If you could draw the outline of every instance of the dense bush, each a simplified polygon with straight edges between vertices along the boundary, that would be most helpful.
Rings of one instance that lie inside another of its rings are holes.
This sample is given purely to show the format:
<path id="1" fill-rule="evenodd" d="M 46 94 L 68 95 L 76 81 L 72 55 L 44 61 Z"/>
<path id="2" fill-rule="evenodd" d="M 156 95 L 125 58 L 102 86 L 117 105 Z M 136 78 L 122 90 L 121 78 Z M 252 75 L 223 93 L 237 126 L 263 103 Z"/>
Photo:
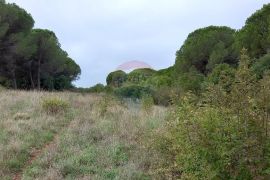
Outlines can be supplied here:
<path id="1" fill-rule="evenodd" d="M 190 71 L 185 73 L 182 73 L 180 77 L 179 76 L 177 81 L 175 81 L 175 86 L 177 86 L 183 90 L 186 91 L 192 91 L 196 93 L 198 93 L 200 92 L 202 88 L 202 84 L 204 80 L 205 77 L 194 68 L 190 68 Z"/>
<path id="2" fill-rule="evenodd" d="M 100 93 L 105 91 L 106 90 L 104 85 L 102 84 L 96 84 L 96 85 L 90 88 L 89 87 L 89 92 L 96 93 Z"/>
<path id="3" fill-rule="evenodd" d="M 137 84 L 141 83 L 145 81 L 149 78 L 155 75 L 156 71 L 152 69 L 146 68 L 142 69 L 137 69 L 129 73 L 127 79 L 129 83 L 132 83 Z"/>
<path id="4" fill-rule="evenodd" d="M 42 103 L 42 107 L 46 113 L 54 115 L 57 114 L 65 112 L 68 109 L 69 105 L 67 102 L 59 98 L 47 98 L 49 99 L 44 99 Z"/>
<path id="5" fill-rule="evenodd" d="M 169 87 L 172 85 L 172 78 L 166 75 L 155 75 L 157 76 L 153 76 L 149 78 L 143 83 L 142 84 L 146 85 L 144 86 L 149 86 L 154 88 Z"/>
<path id="6" fill-rule="evenodd" d="M 125 86 L 114 90 L 114 92 L 117 96 L 126 98 L 139 99 L 143 97 L 143 95 L 147 95 L 152 94 L 152 90 L 150 88 L 137 85 L 132 85 L 128 86 Z"/>
<path id="7" fill-rule="evenodd" d="M 253 58 L 259 58 L 263 56 L 269 52 L 270 40 L 270 35 L 269 37 L 270 31 L 270 4 L 267 4 L 261 9 L 255 12 L 252 16 L 248 18 L 244 27 L 237 33 L 236 38 L 236 49 L 239 51 L 244 47 L 248 49 L 248 54 Z"/>
<path id="8" fill-rule="evenodd" d="M 162 88 L 158 88 L 154 90 L 152 94 L 154 102 L 157 105 L 168 106 L 172 104 L 173 94 L 174 88 L 170 87 L 160 87 Z"/>
<path id="9" fill-rule="evenodd" d="M 207 78 L 207 82 L 209 83 L 218 84 L 222 85 L 222 89 L 223 87 L 226 91 L 230 91 L 231 89 L 231 87 L 235 79 L 235 69 L 230 66 L 227 64 L 219 64 L 214 68 L 212 72 Z"/>
<path id="10" fill-rule="evenodd" d="M 207 91 L 201 97 L 197 97 L 189 93 L 181 99 L 180 104 L 171 115 L 165 130 L 163 130 L 162 138 L 158 137 L 158 150 L 164 158 L 161 163 L 161 167 L 155 168 L 159 173 L 175 179 L 268 179 L 270 174 L 270 145 L 269 129 L 270 115 L 270 108 L 269 104 L 270 98 L 270 76 L 266 74 L 261 81 L 257 81 L 249 66 L 250 60 L 245 49 L 243 50 L 238 68 L 235 74 L 235 79 L 232 84 L 229 92 L 223 88 L 223 84 L 219 83 L 213 86 L 209 86 Z"/>
<path id="11" fill-rule="evenodd" d="M 121 87 L 123 84 L 127 79 L 127 75 L 124 71 L 118 70 L 119 71 L 112 72 L 108 75 L 106 79 L 107 85 L 115 88 Z"/>
<path id="12" fill-rule="evenodd" d="M 258 79 L 261 79 L 266 71 L 270 70 L 270 54 L 268 54 L 262 57 L 257 60 L 256 61 L 252 67 L 252 69 L 256 75 Z"/>

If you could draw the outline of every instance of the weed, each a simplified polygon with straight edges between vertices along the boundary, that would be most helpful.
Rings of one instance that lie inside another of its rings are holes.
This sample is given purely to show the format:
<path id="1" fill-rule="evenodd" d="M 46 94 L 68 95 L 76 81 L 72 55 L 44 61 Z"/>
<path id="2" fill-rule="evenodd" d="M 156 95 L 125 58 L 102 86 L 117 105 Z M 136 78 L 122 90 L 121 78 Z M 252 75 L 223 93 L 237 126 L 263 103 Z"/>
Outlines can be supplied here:
<path id="1" fill-rule="evenodd" d="M 154 100 L 153 100 L 152 96 L 146 95 L 144 97 L 143 95 L 142 102 L 142 108 L 145 112 L 150 113 L 152 112 L 154 104 Z"/>
<path id="2" fill-rule="evenodd" d="M 46 113 L 47 112 L 49 114 L 53 114 L 53 115 L 61 113 L 66 112 L 69 106 L 69 104 L 65 101 L 59 98 L 51 98 L 49 99 L 44 99 L 42 103 L 42 106 Z"/>

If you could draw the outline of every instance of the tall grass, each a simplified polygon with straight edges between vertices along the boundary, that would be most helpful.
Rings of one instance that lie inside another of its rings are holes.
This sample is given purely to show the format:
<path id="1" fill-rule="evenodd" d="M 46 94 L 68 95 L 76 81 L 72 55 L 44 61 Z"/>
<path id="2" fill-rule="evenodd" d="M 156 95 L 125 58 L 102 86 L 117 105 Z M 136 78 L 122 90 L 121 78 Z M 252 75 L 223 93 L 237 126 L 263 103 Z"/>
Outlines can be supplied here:
<path id="1" fill-rule="evenodd" d="M 31 92 L 17 91 L 1 91 L 0 94 L 0 128 L 0 175 L 1 179 L 10 179 L 18 172 L 22 171 L 23 179 L 135 179 L 151 179 L 150 166 L 154 161 L 155 155 L 150 153 L 147 145 L 150 141 L 151 134 L 159 127 L 163 125 L 167 110 L 165 108 L 153 106 L 151 112 L 145 113 L 140 107 L 130 102 L 123 103 L 109 97 L 96 95 L 85 95 L 67 92 L 61 93 Z M 69 104 L 69 110 L 56 114 L 48 114 L 42 105 L 43 99 L 58 98 Z M 30 156 L 34 149 L 43 149 L 40 154 L 31 164 L 27 165 Z M 53 144 L 44 148 L 44 145 L 52 141 Z"/>

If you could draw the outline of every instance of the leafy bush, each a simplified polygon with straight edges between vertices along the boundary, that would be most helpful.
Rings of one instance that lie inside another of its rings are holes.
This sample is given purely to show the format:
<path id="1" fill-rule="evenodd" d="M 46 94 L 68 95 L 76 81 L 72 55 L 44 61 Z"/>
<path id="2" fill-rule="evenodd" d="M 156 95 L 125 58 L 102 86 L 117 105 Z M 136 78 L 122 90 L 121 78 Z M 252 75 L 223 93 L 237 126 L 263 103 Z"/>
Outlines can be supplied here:
<path id="1" fill-rule="evenodd" d="M 96 85 L 90 88 L 89 87 L 89 92 L 94 93 L 100 93 L 105 91 L 105 86 L 102 84 L 96 84 Z"/>
<path id="2" fill-rule="evenodd" d="M 118 70 L 119 71 L 112 72 L 107 76 L 106 81 L 108 86 L 114 87 L 118 88 L 116 87 L 121 87 L 123 84 L 127 79 L 127 75 L 124 71 Z"/>
<path id="3" fill-rule="evenodd" d="M 154 88 L 168 87 L 171 86 L 172 82 L 172 78 L 166 75 L 155 75 L 157 76 L 153 76 L 151 77 L 142 84 L 144 84 L 148 86 L 150 86 Z"/>
<path id="4" fill-rule="evenodd" d="M 220 84 L 226 91 L 230 91 L 231 89 L 231 87 L 235 79 L 235 69 L 231 67 L 227 64 L 219 64 L 213 69 L 212 73 L 208 76 L 207 81 L 210 83 L 216 84 Z"/>
<path id="5" fill-rule="evenodd" d="M 67 102 L 59 98 L 51 98 L 47 99 L 44 99 L 42 103 L 42 106 L 45 111 L 49 114 L 57 114 L 65 112 L 68 109 L 69 105 Z"/>
<path id="6" fill-rule="evenodd" d="M 164 159 L 161 162 L 161 167 L 154 168 L 163 171 L 160 173 L 166 174 L 173 179 L 269 179 L 270 172 L 269 166 L 270 142 L 269 133 L 270 111 L 269 105 L 270 95 L 270 76 L 266 75 L 261 81 L 257 82 L 252 72 L 249 68 L 250 60 L 245 50 L 243 49 L 238 69 L 235 74 L 235 79 L 229 92 L 220 85 L 216 85 L 210 88 L 199 98 L 192 94 L 188 94 L 182 97 L 179 105 L 171 115 L 165 129 L 162 136 L 157 139 L 158 149 Z M 258 88 L 261 90 L 257 93 Z"/>
<path id="7" fill-rule="evenodd" d="M 270 54 L 266 54 L 266 55 L 258 59 L 252 67 L 253 72 L 255 73 L 258 79 L 261 79 L 266 71 L 270 70 Z"/>
<path id="8" fill-rule="evenodd" d="M 129 73 L 127 78 L 130 83 L 141 83 L 145 81 L 149 78 L 155 75 L 156 71 L 152 69 L 146 68 L 142 68 L 144 69 L 137 69 Z"/>
<path id="9" fill-rule="evenodd" d="M 152 90 L 148 87 L 141 86 L 135 85 L 131 85 L 129 86 L 125 86 L 117 89 L 113 92 L 118 96 L 124 98 L 140 99 L 144 96 L 142 95 L 148 95 L 152 94 Z"/>
<path id="10" fill-rule="evenodd" d="M 200 73 L 193 67 L 194 68 L 191 68 L 189 72 L 185 73 L 179 75 L 178 79 L 177 83 L 176 81 L 178 87 L 185 91 L 192 91 L 196 93 L 200 92 L 202 88 L 202 84 L 204 80 L 204 75 Z"/>
<path id="11" fill-rule="evenodd" d="M 161 88 L 155 89 L 153 93 L 152 94 L 154 102 L 156 105 L 169 106 L 171 104 L 172 104 L 173 89 L 170 87 L 163 87 Z"/>

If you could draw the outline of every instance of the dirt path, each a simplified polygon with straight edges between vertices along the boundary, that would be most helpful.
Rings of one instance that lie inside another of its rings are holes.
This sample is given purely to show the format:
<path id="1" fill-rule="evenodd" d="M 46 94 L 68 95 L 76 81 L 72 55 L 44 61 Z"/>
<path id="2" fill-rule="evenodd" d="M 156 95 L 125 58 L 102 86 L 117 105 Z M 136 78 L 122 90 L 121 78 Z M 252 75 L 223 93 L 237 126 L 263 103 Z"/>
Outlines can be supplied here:
<path id="1" fill-rule="evenodd" d="M 13 178 L 13 180 L 21 180 L 22 178 L 23 172 L 30 166 L 31 166 L 34 161 L 40 157 L 43 153 L 44 152 L 55 147 L 59 141 L 60 139 L 60 135 L 65 131 L 68 129 L 72 128 L 74 121 L 73 119 L 72 121 L 67 124 L 67 125 L 63 127 L 61 131 L 54 136 L 53 140 L 42 146 L 41 148 L 37 149 L 36 149 L 32 152 L 31 152 L 29 160 L 25 163 L 24 167 L 17 173 L 15 175 Z"/>

